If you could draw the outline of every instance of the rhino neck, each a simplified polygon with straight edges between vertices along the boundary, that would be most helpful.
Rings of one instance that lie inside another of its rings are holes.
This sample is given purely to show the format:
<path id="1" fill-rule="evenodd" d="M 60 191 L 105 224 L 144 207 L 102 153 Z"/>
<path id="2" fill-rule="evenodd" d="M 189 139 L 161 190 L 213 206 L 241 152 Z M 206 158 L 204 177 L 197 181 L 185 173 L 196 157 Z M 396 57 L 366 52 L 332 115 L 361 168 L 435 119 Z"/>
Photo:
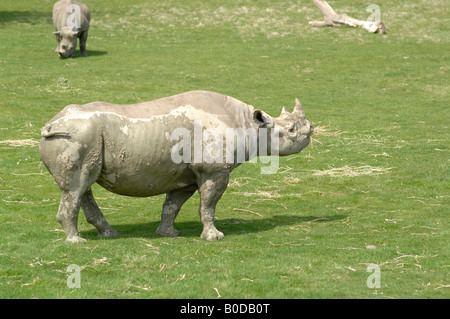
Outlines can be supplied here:
<path id="1" fill-rule="evenodd" d="M 226 98 L 224 108 L 231 122 L 232 122 L 230 126 L 236 128 L 240 128 L 245 130 L 251 128 L 258 129 L 258 125 L 254 122 L 253 118 L 253 114 L 255 109 L 252 105 L 247 104 L 227 95 Z"/>
<path id="2" fill-rule="evenodd" d="M 238 129 L 242 129 L 247 139 L 245 150 L 245 155 L 246 161 L 256 161 L 256 156 L 283 156 L 280 152 L 280 127 L 277 123 L 273 128 L 260 127 L 253 118 L 255 107 L 240 101 L 232 97 L 227 96 L 224 107 L 233 124 L 232 127 Z"/>

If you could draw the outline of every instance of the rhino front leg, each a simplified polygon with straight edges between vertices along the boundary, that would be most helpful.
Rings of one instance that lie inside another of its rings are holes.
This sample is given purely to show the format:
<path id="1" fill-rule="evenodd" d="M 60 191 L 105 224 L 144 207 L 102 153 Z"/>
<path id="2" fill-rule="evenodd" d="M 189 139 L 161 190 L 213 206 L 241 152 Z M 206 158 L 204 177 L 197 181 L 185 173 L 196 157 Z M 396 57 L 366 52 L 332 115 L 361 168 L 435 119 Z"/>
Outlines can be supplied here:
<path id="1" fill-rule="evenodd" d="M 88 31 L 85 31 L 81 33 L 80 38 L 80 50 L 81 56 L 86 57 L 88 56 L 86 48 L 86 44 L 88 35 Z"/>
<path id="2" fill-rule="evenodd" d="M 163 207 L 161 218 L 161 223 L 157 229 L 156 233 L 163 236 L 174 237 L 178 236 L 179 232 L 174 228 L 174 221 L 178 214 L 182 205 L 192 196 L 195 191 L 196 191 L 197 187 L 191 188 L 186 188 L 179 190 L 171 191 L 166 194 L 166 198 Z"/>
<path id="3" fill-rule="evenodd" d="M 96 227 L 98 231 L 98 237 L 111 237 L 119 235 L 117 231 L 112 228 L 106 220 L 100 209 L 94 199 L 90 186 L 86 191 L 81 200 L 81 206 L 85 214 L 86 218 L 88 222 Z"/>
<path id="4" fill-rule="evenodd" d="M 201 221 L 203 225 L 203 231 L 200 237 L 209 240 L 219 240 L 224 238 L 224 234 L 222 232 L 218 231 L 214 224 L 215 210 L 217 203 L 226 189 L 228 184 L 230 171 L 228 170 L 212 174 L 201 174 L 198 179 L 200 198 L 200 205 L 199 210 Z"/>
<path id="5" fill-rule="evenodd" d="M 60 47 L 61 37 L 58 35 L 56 35 L 57 46 L 55 50 L 55 52 L 59 52 L 60 51 Z"/>

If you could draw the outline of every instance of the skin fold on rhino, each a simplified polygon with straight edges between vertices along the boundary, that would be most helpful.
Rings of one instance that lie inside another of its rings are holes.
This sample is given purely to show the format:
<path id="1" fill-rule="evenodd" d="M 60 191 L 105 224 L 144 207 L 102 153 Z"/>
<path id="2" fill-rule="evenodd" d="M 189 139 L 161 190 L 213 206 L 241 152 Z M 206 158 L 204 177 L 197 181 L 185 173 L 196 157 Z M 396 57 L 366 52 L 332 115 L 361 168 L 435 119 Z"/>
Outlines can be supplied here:
<path id="1" fill-rule="evenodd" d="M 77 225 L 79 209 L 83 208 L 87 221 L 97 228 L 100 237 L 118 236 L 117 232 L 109 225 L 95 201 L 90 186 L 96 182 L 111 192 L 127 196 L 144 197 L 167 194 L 162 211 L 161 223 L 155 232 L 164 236 L 177 236 L 178 232 L 174 227 L 174 221 L 182 205 L 198 190 L 200 197 L 199 214 L 204 229 L 200 237 L 209 240 L 218 240 L 224 237 L 223 233 L 217 230 L 214 223 L 216 205 L 227 187 L 231 171 L 244 162 L 235 160 L 210 162 L 194 160 L 195 151 L 191 152 L 191 161 L 173 161 L 173 148 L 180 142 L 173 133 L 178 129 L 190 134 L 192 145 L 199 145 L 195 135 L 196 125 L 201 125 L 202 129 L 215 129 L 217 133 L 231 129 L 254 130 L 266 134 L 268 143 L 275 144 L 266 131 L 277 130 L 278 154 L 282 156 L 298 153 L 309 144 L 313 130 L 298 99 L 292 114 L 283 109 L 279 117 L 273 118 L 264 112 L 229 96 L 207 91 L 192 91 L 144 103 L 125 105 L 96 102 L 80 105 L 73 104 L 66 107 L 44 126 L 39 149 L 42 160 L 61 190 L 61 198 L 57 219 L 63 227 L 68 242 L 85 241 L 79 236 Z M 245 147 L 245 161 L 250 160 L 255 154 L 251 155 L 247 143 Z M 223 152 L 225 158 L 225 144 L 219 144 Z M 183 148 L 182 152 L 191 151 Z"/>

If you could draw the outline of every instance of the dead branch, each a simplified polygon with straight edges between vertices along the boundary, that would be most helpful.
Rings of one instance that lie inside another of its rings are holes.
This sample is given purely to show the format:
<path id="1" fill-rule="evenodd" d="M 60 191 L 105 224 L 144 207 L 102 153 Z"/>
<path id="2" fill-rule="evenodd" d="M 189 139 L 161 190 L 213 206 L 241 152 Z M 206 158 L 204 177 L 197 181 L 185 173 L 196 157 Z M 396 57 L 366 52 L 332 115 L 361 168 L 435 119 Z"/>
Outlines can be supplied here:
<path id="1" fill-rule="evenodd" d="M 324 17 L 324 21 L 313 21 L 309 22 L 313 27 L 336 26 L 343 26 L 358 27 L 363 28 L 370 32 L 383 34 L 386 33 L 386 28 L 383 22 L 379 21 L 374 22 L 357 20 L 352 18 L 345 14 L 337 14 L 329 4 L 325 1 L 317 0 L 313 0 L 314 3 L 319 9 L 322 13 Z"/>

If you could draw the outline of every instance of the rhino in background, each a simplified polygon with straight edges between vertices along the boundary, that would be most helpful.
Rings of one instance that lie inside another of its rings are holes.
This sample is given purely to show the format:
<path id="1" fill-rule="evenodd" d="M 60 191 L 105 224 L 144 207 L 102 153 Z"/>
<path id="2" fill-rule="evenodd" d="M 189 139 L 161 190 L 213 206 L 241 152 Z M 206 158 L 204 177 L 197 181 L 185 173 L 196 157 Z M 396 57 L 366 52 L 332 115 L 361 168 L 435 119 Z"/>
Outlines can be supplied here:
<path id="1" fill-rule="evenodd" d="M 107 222 L 95 201 L 90 186 L 96 182 L 113 193 L 130 196 L 143 197 L 166 194 L 161 220 L 157 233 L 164 236 L 177 236 L 178 232 L 174 227 L 174 221 L 182 205 L 198 190 L 200 197 L 199 211 L 204 230 L 200 237 L 211 241 L 224 238 L 224 234 L 215 228 L 214 221 L 216 205 L 227 187 L 231 171 L 244 162 L 252 159 L 257 154 L 248 147 L 249 136 L 243 139 L 245 156 L 240 162 L 236 156 L 227 157 L 226 147 L 233 155 L 238 151 L 237 136 L 231 136 L 232 144 L 219 144 L 218 135 L 208 140 L 215 147 L 210 154 L 221 154 L 223 161 L 218 156 L 214 162 L 195 157 L 200 153 L 194 149 L 207 142 L 195 134 L 207 130 L 225 135 L 225 131 L 257 132 L 257 144 L 260 149 L 262 140 L 269 144 L 276 144 L 278 148 L 269 147 L 268 155 L 277 153 L 281 156 L 298 153 L 309 144 L 313 126 L 306 118 L 303 108 L 297 99 L 292 114 L 283 109 L 279 117 L 273 118 L 266 113 L 229 96 L 207 91 L 193 91 L 148 102 L 128 105 L 120 105 L 101 102 L 94 102 L 83 105 L 68 105 L 44 126 L 39 149 L 42 160 L 61 190 L 61 200 L 56 219 L 62 224 L 68 242 L 85 241 L 78 235 L 77 220 L 80 207 L 84 210 L 87 221 L 98 229 L 100 238 L 119 235 Z M 181 142 L 187 142 L 194 150 L 179 147 Z M 270 134 L 268 129 L 276 131 L 277 135 Z"/>
<path id="2" fill-rule="evenodd" d="M 80 38 L 80 46 L 81 56 L 87 56 L 86 45 L 90 20 L 90 12 L 87 6 L 76 0 L 61 0 L 56 2 L 53 8 L 53 14 L 52 18 L 55 29 L 54 35 L 56 35 L 57 45 L 55 52 L 58 52 L 60 58 L 75 57 L 75 50 L 77 46 L 77 39 Z"/>

